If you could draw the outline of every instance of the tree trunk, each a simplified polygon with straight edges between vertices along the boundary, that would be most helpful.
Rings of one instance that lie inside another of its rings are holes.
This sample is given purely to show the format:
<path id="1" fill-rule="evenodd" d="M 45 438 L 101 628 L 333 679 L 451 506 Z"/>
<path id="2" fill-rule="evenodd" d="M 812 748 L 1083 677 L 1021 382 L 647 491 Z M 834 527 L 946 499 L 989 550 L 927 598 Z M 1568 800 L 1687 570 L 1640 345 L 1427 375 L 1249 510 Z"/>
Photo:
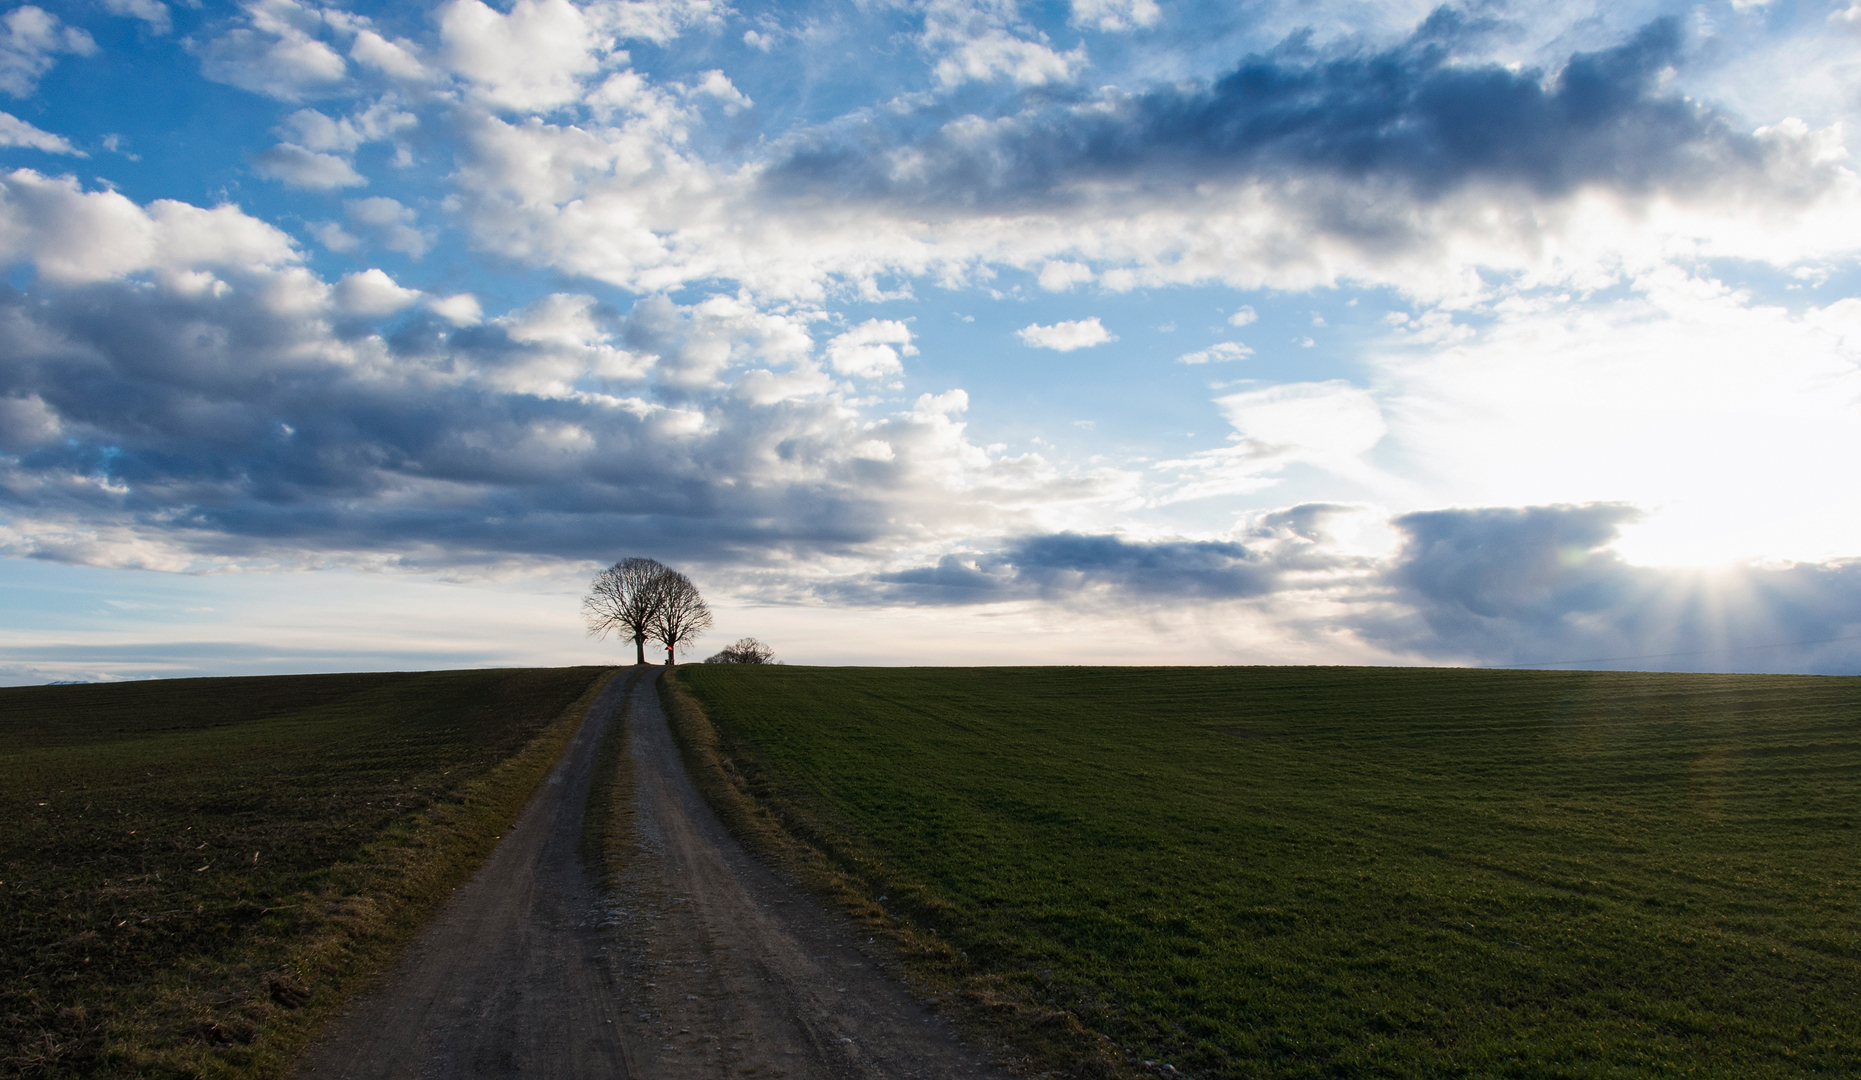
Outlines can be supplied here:
<path id="1" fill-rule="evenodd" d="M 674 647 L 668 643 L 666 657 L 666 666 L 674 666 L 675 662 L 675 654 Z"/>
<path id="2" fill-rule="evenodd" d="M 636 635 L 635 641 L 637 658 L 636 664 L 643 667 L 645 663 L 643 647 L 644 635 Z"/>

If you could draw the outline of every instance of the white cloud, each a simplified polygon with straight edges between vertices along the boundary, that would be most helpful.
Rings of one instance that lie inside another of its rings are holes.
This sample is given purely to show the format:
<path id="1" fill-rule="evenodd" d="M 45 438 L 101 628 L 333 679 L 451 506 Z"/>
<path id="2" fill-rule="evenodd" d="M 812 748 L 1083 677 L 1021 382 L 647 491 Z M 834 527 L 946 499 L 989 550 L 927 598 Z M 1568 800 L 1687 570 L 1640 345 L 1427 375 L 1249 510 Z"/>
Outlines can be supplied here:
<path id="1" fill-rule="evenodd" d="M 53 178 L 22 168 L 0 179 L 0 260 L 32 260 L 40 275 L 55 282 L 103 281 L 146 270 L 180 271 L 205 265 L 249 270 L 287 266 L 298 258 L 289 237 L 275 227 L 243 214 L 235 205 L 205 209 L 169 200 L 155 200 L 145 209 L 114 191 L 84 192 L 73 177 Z"/>
<path id="2" fill-rule="evenodd" d="M 547 111 L 579 99 L 582 79 L 598 71 L 602 55 L 612 48 L 612 41 L 588 21 L 582 10 L 564 0 L 518 0 L 505 15 L 476 0 L 451 0 L 437 15 L 448 68 L 473 84 L 480 99 L 493 107 L 523 111 Z"/>
<path id="3" fill-rule="evenodd" d="M 418 117 L 386 99 L 376 102 L 359 112 L 347 117 L 332 118 L 314 109 L 300 109 L 288 116 L 275 131 L 286 141 L 314 151 L 349 154 L 365 143 L 390 139 L 418 127 Z"/>
<path id="4" fill-rule="evenodd" d="M 105 9 L 116 15 L 138 19 L 146 23 L 150 31 L 157 35 L 165 35 L 171 31 L 171 17 L 169 8 L 159 0 L 104 0 Z"/>
<path id="5" fill-rule="evenodd" d="M 1044 43 L 1022 39 L 1000 30 L 991 30 L 978 37 L 962 39 L 935 66 L 934 73 L 940 85 L 948 89 L 970 81 L 988 81 L 1005 77 L 1020 86 L 1041 86 L 1072 81 L 1087 59 L 1083 46 L 1062 54 Z"/>
<path id="6" fill-rule="evenodd" d="M 344 230 L 340 224 L 333 222 L 321 222 L 310 226 L 309 231 L 323 247 L 331 251 L 342 253 L 348 253 L 360 250 L 363 241 Z"/>
<path id="7" fill-rule="evenodd" d="M 328 26 L 322 9 L 290 0 L 248 0 L 242 7 L 244 25 L 235 27 L 195 48 L 202 60 L 202 73 L 208 78 L 280 100 L 293 102 L 336 92 L 349 77 L 345 58 L 318 37 Z"/>
<path id="8" fill-rule="evenodd" d="M 1367 392 L 1340 379 L 1321 382 L 1284 384 L 1222 397 L 1215 402 L 1242 439 L 1255 445 L 1260 452 L 1277 458 L 1307 460 L 1322 464 L 1354 458 L 1372 448 L 1386 435 L 1388 430 L 1377 402 Z"/>
<path id="9" fill-rule="evenodd" d="M 421 60 L 413 43 L 404 40 L 390 41 L 371 29 L 362 29 L 357 33 L 350 50 L 350 58 L 360 64 L 380 71 L 392 78 L 405 82 L 418 84 L 433 81 L 436 77 Z"/>
<path id="10" fill-rule="evenodd" d="M 1435 345 L 1393 348 L 1375 360 L 1394 447 L 1435 506 L 1617 501 L 1646 508 L 1649 515 L 1628 529 L 1621 548 L 1637 560 L 1660 564 L 1706 564 L 1747 557 L 1816 560 L 1854 554 L 1861 531 L 1861 504 L 1831 494 L 1861 486 L 1861 307 L 1844 299 L 1796 313 L 1759 303 L 1715 280 L 1664 268 L 1637 279 L 1632 296 L 1586 304 L 1560 294 L 1522 295 L 1493 305 L 1491 326 Z"/>
<path id="11" fill-rule="evenodd" d="M 902 373 L 899 351 L 891 346 L 902 346 L 903 355 L 916 355 L 918 351 L 911 343 L 912 335 L 908 326 L 903 321 L 871 319 L 831 339 L 825 348 L 832 368 L 840 374 L 872 378 Z"/>
<path id="12" fill-rule="evenodd" d="M 1063 54 L 1019 19 L 1012 0 L 933 0 L 926 9 L 924 30 L 919 39 L 924 48 L 938 56 L 933 72 L 939 86 L 947 90 L 968 82 L 987 82 L 1005 78 L 1022 87 L 1071 82 L 1088 61 L 1083 45 Z"/>
<path id="13" fill-rule="evenodd" d="M 1015 333 L 1026 346 L 1068 352 L 1116 341 L 1117 337 L 1103 327 L 1098 316 L 1082 320 L 1065 321 L 1049 326 L 1031 324 Z"/>
<path id="14" fill-rule="evenodd" d="M 468 293 L 461 293 L 449 297 L 430 299 L 426 307 L 457 326 L 475 326 L 483 320 L 483 309 L 476 297 Z"/>
<path id="15" fill-rule="evenodd" d="M 639 39 L 663 45 L 693 27 L 721 25 L 732 12 L 727 4 L 712 0 L 612 0 L 590 5 L 590 15 L 602 29 L 624 40 Z"/>
<path id="16" fill-rule="evenodd" d="M 1389 430 L 1380 405 L 1370 393 L 1341 379 L 1318 382 L 1282 384 L 1216 398 L 1215 403 L 1235 430 L 1229 446 L 1197 453 L 1183 459 L 1160 462 L 1156 467 L 1163 475 L 1179 477 L 1154 498 L 1158 506 L 1190 500 L 1253 493 L 1281 485 L 1286 467 L 1299 464 L 1314 466 L 1336 477 L 1362 485 L 1396 503 L 1412 493 L 1409 488 L 1365 462 L 1362 457 L 1384 439 Z"/>
<path id="17" fill-rule="evenodd" d="M 403 288 L 382 270 L 371 269 L 347 275 L 335 286 L 334 297 L 339 307 L 347 314 L 378 317 L 392 314 L 415 304 L 424 296 L 419 290 Z"/>
<path id="18" fill-rule="evenodd" d="M 1233 326 L 1239 327 L 1251 324 L 1259 319 L 1257 313 L 1251 306 L 1243 306 L 1228 317 L 1228 323 Z"/>
<path id="19" fill-rule="evenodd" d="M 291 187 L 324 190 L 367 185 L 368 180 L 357 172 L 346 158 L 332 154 L 315 152 L 292 143 L 280 143 L 253 158 L 254 168 L 260 175 L 277 180 Z"/>
<path id="20" fill-rule="evenodd" d="M 1091 281 L 1094 276 L 1089 266 L 1080 263 L 1067 261 L 1048 261 L 1042 268 L 1038 277 L 1038 283 L 1042 289 L 1053 292 L 1066 291 L 1076 284 Z"/>
<path id="21" fill-rule="evenodd" d="M 1176 363 L 1193 365 L 1238 360 L 1254 354 L 1253 350 L 1244 344 L 1236 342 L 1219 342 L 1205 349 L 1183 354 L 1177 358 Z"/>
<path id="22" fill-rule="evenodd" d="M 43 131 L 8 113 L 0 112 L 0 147 L 26 147 L 49 153 L 87 157 L 88 155 L 74 148 L 64 137 Z"/>
<path id="23" fill-rule="evenodd" d="M 423 256 L 431 245 L 432 237 L 417 227 L 417 212 L 388 197 L 371 197 L 345 202 L 346 214 L 351 223 L 365 227 L 372 232 L 384 248 L 405 253 L 417 259 Z"/>
<path id="24" fill-rule="evenodd" d="M 1004 456 L 967 440 L 963 391 L 921 395 L 908 410 L 853 399 L 818 365 L 808 327 L 827 316 L 816 308 L 763 312 L 747 296 L 719 294 L 686 306 L 650 296 L 622 313 L 583 295 L 556 294 L 487 320 L 471 296 L 431 297 L 370 269 L 328 284 L 300 266 L 284 235 L 231 209 L 149 204 L 18 172 L 0 190 L 0 259 L 33 258 L 41 272 L 31 301 L 0 302 L 0 392 L 15 438 L 76 438 L 46 461 L 0 457 L 0 477 L 11 499 L 0 546 L 7 555 L 173 568 L 346 563 L 379 567 L 604 557 L 618 530 L 675 544 L 695 558 L 724 558 L 741 543 L 770 558 L 868 565 L 905 535 L 918 544 L 983 531 L 1038 528 L 1046 512 L 1127 495 L 1109 469 L 1076 475 L 1032 455 Z M 911 346 L 908 326 L 874 319 L 828 343 L 841 362 L 875 370 Z M 420 334 L 392 339 L 367 325 L 419 306 L 468 333 L 426 320 Z M 133 420 L 77 405 L 101 393 L 139 401 Z M 96 469 L 90 446 L 106 446 L 134 470 Z"/>
<path id="25" fill-rule="evenodd" d="M 753 105 L 752 101 L 734 86 L 721 70 L 702 72 L 699 81 L 691 86 L 686 93 L 691 96 L 707 96 L 717 101 L 728 115 L 733 115 Z"/>
<path id="26" fill-rule="evenodd" d="M 1156 23 L 1160 16 L 1160 9 L 1154 0 L 1071 0 L 1071 20 L 1072 24 L 1110 32 L 1150 26 Z"/>
<path id="27" fill-rule="evenodd" d="M 39 79 L 54 66 L 56 54 L 65 53 L 88 56 L 97 53 L 97 46 L 89 34 L 81 28 L 64 26 L 59 18 L 34 5 L 27 4 L 16 8 L 0 17 L 0 90 L 16 97 L 24 97 L 33 93 Z"/>

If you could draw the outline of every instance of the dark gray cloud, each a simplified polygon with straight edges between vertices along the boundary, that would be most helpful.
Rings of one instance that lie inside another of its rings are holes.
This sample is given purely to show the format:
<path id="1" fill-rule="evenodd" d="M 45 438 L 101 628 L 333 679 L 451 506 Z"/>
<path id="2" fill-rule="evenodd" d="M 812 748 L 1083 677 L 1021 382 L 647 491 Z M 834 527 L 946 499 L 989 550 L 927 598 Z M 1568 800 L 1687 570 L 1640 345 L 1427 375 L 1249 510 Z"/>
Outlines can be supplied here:
<path id="1" fill-rule="evenodd" d="M 1266 598 L 1286 588 L 1286 574 L 1299 571 L 1329 571 L 1363 564 L 1325 549 L 1324 519 L 1349 508 L 1327 504 L 1308 504 L 1263 516 L 1250 532 L 1249 541 L 1132 541 L 1117 536 L 1062 533 L 1022 537 L 991 553 L 971 556 L 946 555 L 933 565 L 873 576 L 869 582 L 838 588 L 837 597 L 869 603 L 975 604 L 1034 598 L 1068 602 L 1088 596 L 1108 596 L 1150 604 Z"/>
<path id="2" fill-rule="evenodd" d="M 1185 541 L 1137 544 L 1115 536 L 1063 533 L 1025 538 L 999 552 L 977 557 L 945 556 L 934 565 L 874 576 L 872 585 L 840 593 L 847 598 L 881 603 L 968 604 L 1031 598 L 1073 600 L 1086 593 L 1111 593 L 1154 599 L 1187 599 L 1220 600 L 1260 596 L 1272 592 L 1281 568 L 1271 557 L 1236 543 Z"/>
<path id="3" fill-rule="evenodd" d="M 522 557 L 603 559 L 619 548 L 675 550 L 691 561 L 757 561 L 786 553 L 847 551 L 889 533 L 885 501 L 911 489 L 909 458 L 888 462 L 853 458 L 847 448 L 874 433 L 821 393 L 757 400 L 729 382 L 653 382 L 650 355 L 607 388 L 625 396 L 524 389 L 561 380 L 604 386 L 592 370 L 629 361 L 630 352 L 559 341 L 584 316 L 614 340 L 633 339 L 667 350 L 659 367 L 689 375 L 677 355 L 699 331 L 666 325 L 668 304 L 649 303 L 637 327 L 625 315 L 568 304 L 544 330 L 521 318 L 462 329 L 423 313 L 409 315 L 384 338 L 366 321 L 347 322 L 306 288 L 295 317 L 262 294 L 281 279 L 254 279 L 229 292 L 186 296 L 136 283 L 107 283 L 26 293 L 0 288 L 0 511 L 15 519 L 136 528 L 202 554 L 286 558 L 355 551 L 443 565 Z M 85 553 L 50 542 L 16 554 L 85 562 Z M 748 353 L 706 367 L 753 368 L 764 356 Z"/>
<path id="4" fill-rule="evenodd" d="M 925 136 L 909 133 L 905 121 L 882 117 L 806 137 L 764 175 L 769 190 L 784 197 L 847 198 L 988 211 L 1069 201 L 1087 186 L 1109 184 L 1173 191 L 1209 181 L 1284 180 L 1320 174 L 1431 200 L 1472 184 L 1503 185 L 1554 198 L 1591 184 L 1633 193 L 1698 187 L 1762 167 L 1763 146 L 1709 106 L 1688 100 L 1664 85 L 1663 72 L 1683 57 L 1679 21 L 1659 18 L 1614 48 L 1575 55 L 1556 73 L 1461 61 L 1455 45 L 1483 28 L 1442 7 L 1399 47 L 1319 56 L 1298 36 L 1268 54 L 1250 56 L 1213 85 L 1169 86 L 1089 102 L 1040 105 L 999 121 L 951 124 Z"/>
<path id="5" fill-rule="evenodd" d="M 1746 566 L 1710 571 L 1643 567 L 1629 564 L 1607 546 L 1640 512 L 1618 504 L 1508 509 L 1446 510 L 1412 514 L 1394 519 L 1406 542 L 1382 579 L 1396 590 L 1402 614 L 1364 619 L 1356 628 L 1367 639 L 1421 655 L 1458 656 L 1498 665 L 1641 658 L 1610 665 L 1684 669 L 1781 670 L 1838 673 L 1861 673 L 1861 641 L 1830 640 L 1861 635 L 1861 560 L 1769 568 Z"/>
<path id="6" fill-rule="evenodd" d="M 1035 598 L 1083 607 L 1106 603 L 1146 610 L 1220 601 L 1275 604 L 1285 615 L 1289 634 L 1351 632 L 1363 641 L 1420 662 L 1547 666 L 1564 663 L 1621 668 L 1861 673 L 1861 561 L 1704 571 L 1633 566 L 1608 547 L 1640 511 L 1620 504 L 1443 510 L 1409 514 L 1392 521 L 1404 540 L 1396 555 L 1382 560 L 1340 555 L 1328 534 L 1327 520 L 1349 508 L 1314 503 L 1266 515 L 1251 529 L 1249 542 L 1185 541 L 1146 542 L 1066 533 L 1021 538 L 990 554 L 945 557 L 933 565 L 884 575 L 836 594 L 845 599 L 947 605 L 994 603 Z M 1297 615 L 1301 595 L 1328 600 L 1331 613 L 1321 619 Z"/>

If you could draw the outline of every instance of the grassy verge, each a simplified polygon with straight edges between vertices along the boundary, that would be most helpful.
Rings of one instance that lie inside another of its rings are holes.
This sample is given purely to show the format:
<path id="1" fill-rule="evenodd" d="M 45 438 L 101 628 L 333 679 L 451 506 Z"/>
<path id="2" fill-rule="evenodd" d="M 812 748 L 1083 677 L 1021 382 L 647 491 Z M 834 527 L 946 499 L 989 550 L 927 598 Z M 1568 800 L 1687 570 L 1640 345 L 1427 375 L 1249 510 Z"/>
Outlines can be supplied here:
<path id="1" fill-rule="evenodd" d="M 995 1048 L 998 1057 L 1026 1072 L 1053 1071 L 1088 1078 L 1134 1075 L 1118 1045 L 1081 1023 L 1079 1018 L 996 971 L 973 962 L 942 919 L 924 920 L 886 894 L 898 876 L 883 872 L 883 852 L 825 802 L 778 782 L 752 744 L 718 729 L 699 700 L 674 672 L 693 668 L 669 670 L 659 684 L 660 699 L 693 783 L 727 825 L 746 845 L 843 910 L 888 942 L 887 966 L 913 984 L 922 996 L 966 1031 L 976 1045 Z"/>
<path id="2" fill-rule="evenodd" d="M 630 694 L 644 671 L 636 667 L 631 672 L 617 676 L 627 680 L 623 690 L 628 694 L 613 717 L 597 750 L 583 821 L 582 850 L 584 860 L 602 882 L 609 882 L 620 873 L 632 853 L 635 841 L 633 834 L 635 783 L 629 744 L 632 706 Z"/>
<path id="3" fill-rule="evenodd" d="M 1861 1074 L 1861 844 L 1861 679 L 1379 669 L 771 669 L 722 666 L 679 669 L 692 701 L 668 692 L 701 782 L 739 830 L 796 848 L 877 924 L 889 922 L 916 977 L 960 995 L 1026 1050 L 1023 1066 L 1082 1075 L 1174 1070 L 1200 1077 L 1453 1076 L 1796 1076 Z"/>
<path id="4" fill-rule="evenodd" d="M 0 690 L 0 980 L 0 1076 L 281 1076 L 324 1019 L 384 964 L 489 852 L 565 747 L 610 669 L 582 668 L 197 680 Z"/>

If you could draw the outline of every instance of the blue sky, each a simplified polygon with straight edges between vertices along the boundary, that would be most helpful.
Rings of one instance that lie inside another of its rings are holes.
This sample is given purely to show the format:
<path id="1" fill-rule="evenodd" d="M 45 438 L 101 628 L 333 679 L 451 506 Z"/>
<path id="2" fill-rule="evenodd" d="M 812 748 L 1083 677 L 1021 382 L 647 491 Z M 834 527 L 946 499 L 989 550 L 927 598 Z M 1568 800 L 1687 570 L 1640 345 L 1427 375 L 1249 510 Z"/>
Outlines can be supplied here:
<path id="1" fill-rule="evenodd" d="M 576 600 L 595 569 L 636 553 L 686 569 L 718 609 L 717 641 L 754 633 L 794 663 L 1102 662 L 1516 664 L 1861 673 L 1861 188 L 1845 139 L 1861 117 L 1861 6 L 1853 3 L 1177 3 L 1149 0 L 726 3 L 716 0 L 345 5 L 93 0 L 0 7 L 0 596 L 0 681 L 597 661 L 613 651 L 581 634 Z"/>

